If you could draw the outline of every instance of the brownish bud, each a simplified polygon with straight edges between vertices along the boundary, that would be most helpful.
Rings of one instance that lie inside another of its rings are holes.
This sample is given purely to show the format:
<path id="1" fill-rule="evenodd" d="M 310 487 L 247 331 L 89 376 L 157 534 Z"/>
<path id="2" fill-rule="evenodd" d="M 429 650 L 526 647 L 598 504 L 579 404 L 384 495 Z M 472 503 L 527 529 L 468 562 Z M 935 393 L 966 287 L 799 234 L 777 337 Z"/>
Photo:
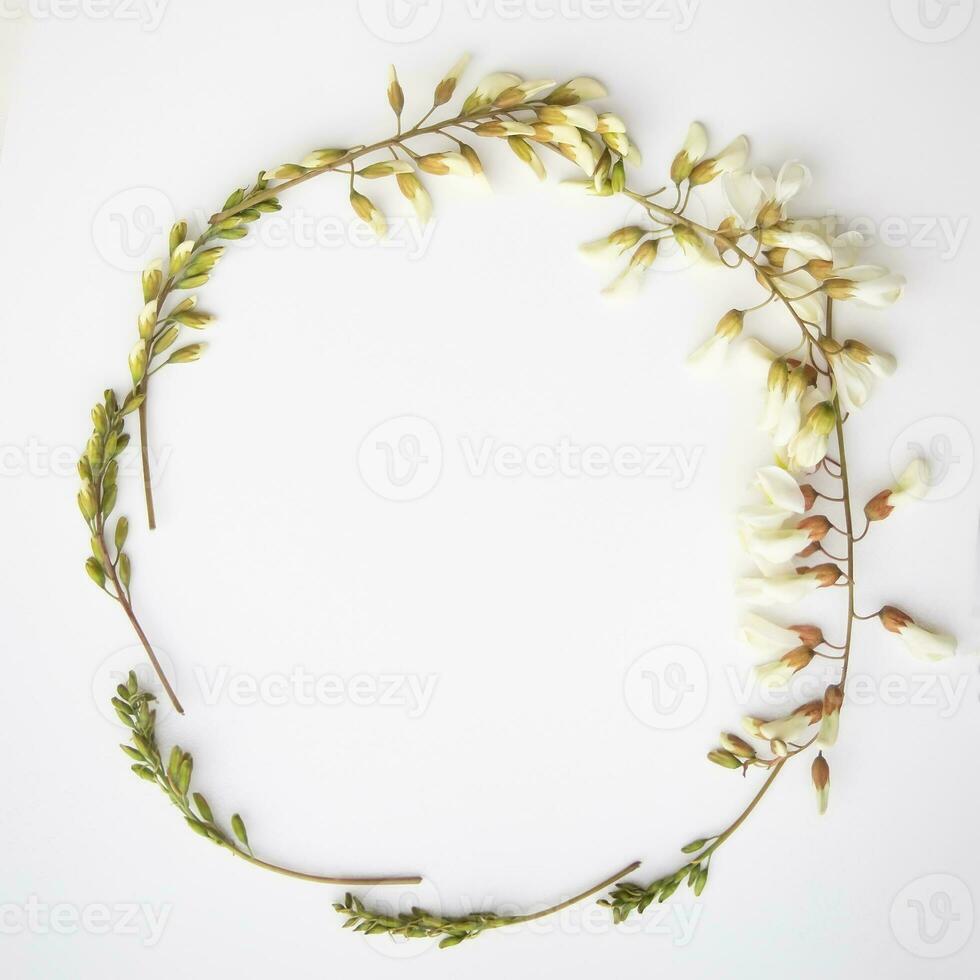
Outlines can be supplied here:
<path id="1" fill-rule="evenodd" d="M 781 657 L 781 661 L 796 672 L 803 669 L 809 665 L 815 655 L 814 651 L 807 646 L 803 645 L 793 649 L 785 654 Z"/>
<path id="2" fill-rule="evenodd" d="M 843 703 L 843 689 L 838 685 L 831 685 L 825 690 L 823 702 L 823 711 L 824 715 L 829 715 L 840 710 Z"/>
<path id="3" fill-rule="evenodd" d="M 896 607 L 887 605 L 879 611 L 878 615 L 882 623 L 887 630 L 897 634 L 914 621 L 911 616 Z"/>
<path id="4" fill-rule="evenodd" d="M 834 585 L 840 578 L 843 574 L 842 570 L 835 564 L 829 562 L 814 566 L 802 566 L 796 569 L 797 574 L 815 574 L 818 580 L 820 588 L 824 588 Z"/>
<path id="5" fill-rule="evenodd" d="M 770 265 L 781 269 L 784 267 L 788 252 L 788 248 L 780 247 L 767 250 L 765 253 Z"/>
<path id="6" fill-rule="evenodd" d="M 812 767 L 812 776 L 815 787 L 819 790 L 823 790 L 829 785 L 830 773 L 829 765 L 821 752 L 814 760 Z"/>
<path id="7" fill-rule="evenodd" d="M 822 699 L 818 699 L 809 702 L 797 708 L 792 714 L 806 717 L 810 724 L 814 724 L 822 718 L 823 712 L 823 703 Z"/>
<path id="8" fill-rule="evenodd" d="M 811 259 L 805 266 L 806 271 L 815 278 L 822 281 L 830 278 L 833 274 L 833 264 L 831 261 L 819 259 Z"/>
<path id="9" fill-rule="evenodd" d="M 817 553 L 820 549 L 820 545 L 816 542 L 812 542 L 796 553 L 800 558 L 807 558 Z"/>
<path id="10" fill-rule="evenodd" d="M 864 513 L 868 520 L 872 522 L 886 519 L 890 515 L 894 508 L 888 502 L 892 492 L 891 490 L 887 489 L 878 493 L 867 502 L 864 508 Z"/>
<path id="11" fill-rule="evenodd" d="M 803 644 L 811 648 L 814 648 L 824 642 L 824 636 L 820 627 L 812 625 L 795 625 L 788 628 L 796 633 Z"/>
<path id="12" fill-rule="evenodd" d="M 818 497 L 817 492 L 813 486 L 809 484 L 799 486 L 804 498 L 804 509 L 808 511 L 813 507 Z"/>
<path id="13" fill-rule="evenodd" d="M 756 753 L 754 748 L 747 742 L 736 734 L 730 733 L 722 733 L 720 740 L 724 748 L 734 755 L 747 759 L 755 757 Z"/>
<path id="14" fill-rule="evenodd" d="M 815 515 L 802 519 L 797 525 L 797 529 L 807 531 L 811 542 L 818 542 L 822 540 L 830 530 L 832 526 L 828 518 L 823 515 Z"/>

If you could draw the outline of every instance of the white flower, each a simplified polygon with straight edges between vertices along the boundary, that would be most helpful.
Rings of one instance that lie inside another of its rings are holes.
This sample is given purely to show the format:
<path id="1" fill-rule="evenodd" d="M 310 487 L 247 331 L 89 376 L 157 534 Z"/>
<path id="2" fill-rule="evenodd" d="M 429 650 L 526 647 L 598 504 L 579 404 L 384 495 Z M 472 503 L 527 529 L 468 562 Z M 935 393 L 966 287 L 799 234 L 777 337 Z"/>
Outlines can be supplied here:
<path id="1" fill-rule="evenodd" d="M 497 72 L 486 76 L 480 81 L 464 102 L 462 109 L 463 114 L 471 114 L 480 108 L 490 105 L 503 91 L 521 84 L 521 78 L 513 73 Z"/>
<path id="2" fill-rule="evenodd" d="M 722 184 L 724 195 L 727 201 L 729 214 L 736 218 L 739 228 L 748 230 L 755 227 L 759 213 L 765 200 L 763 190 L 753 173 L 741 171 L 724 175 Z"/>
<path id="3" fill-rule="evenodd" d="M 781 655 L 785 652 L 799 645 L 801 641 L 800 635 L 792 629 L 782 627 L 755 613 L 747 612 L 740 617 L 739 637 L 742 641 L 761 654 L 767 656 Z"/>
<path id="4" fill-rule="evenodd" d="M 656 258 L 657 250 L 657 240 L 649 239 L 640 244 L 634 252 L 628 265 L 618 277 L 603 290 L 603 295 L 614 296 L 621 296 L 634 293 L 638 288 L 643 275 Z"/>
<path id="5" fill-rule="evenodd" d="M 912 655 L 918 659 L 929 661 L 937 661 L 949 658 L 956 653 L 957 643 L 953 636 L 934 632 L 923 627 L 915 622 L 910 615 L 893 606 L 884 606 L 878 615 L 886 629 L 899 635 Z"/>
<path id="6" fill-rule="evenodd" d="M 720 320 L 716 326 L 714 334 L 703 344 L 688 357 L 688 364 L 704 371 L 710 371 L 717 370 L 723 362 L 728 349 L 732 341 L 738 337 L 742 330 L 744 315 L 741 310 L 731 309 Z"/>
<path id="7" fill-rule="evenodd" d="M 726 175 L 724 182 L 724 191 L 732 214 L 736 216 L 742 229 L 750 229 L 760 225 L 775 232 L 771 227 L 784 219 L 786 203 L 810 184 L 810 171 L 797 161 L 789 161 L 783 165 L 775 179 L 769 167 L 760 167 L 751 172 L 733 173 Z M 810 237 L 799 237 L 801 242 L 812 248 L 816 247 Z M 771 246 L 777 244 L 787 247 L 796 247 L 782 242 L 769 242 L 764 235 L 763 242 Z M 830 258 L 830 247 L 821 242 L 826 251 L 826 258 Z"/>
<path id="8" fill-rule="evenodd" d="M 604 237 L 579 246 L 580 253 L 590 261 L 604 264 L 619 257 L 625 252 L 634 247 L 647 232 L 639 226 L 628 226 L 619 229 Z"/>
<path id="9" fill-rule="evenodd" d="M 788 443 L 787 450 L 792 468 L 799 470 L 810 470 L 818 466 L 827 454 L 830 433 L 834 429 L 836 422 L 836 413 L 832 404 L 827 401 L 821 401 L 809 411 L 799 431 Z"/>
<path id="10" fill-rule="evenodd" d="M 794 477 L 781 467 L 775 465 L 759 468 L 756 475 L 758 485 L 772 504 L 787 511 L 800 514 L 805 512 L 807 508 L 803 492 Z"/>
<path id="11" fill-rule="evenodd" d="M 727 173 L 744 168 L 748 155 L 749 146 L 747 137 L 740 135 L 733 140 L 714 158 L 715 166 L 719 173 Z"/>
<path id="12" fill-rule="evenodd" d="M 741 508 L 736 515 L 739 522 L 749 528 L 766 529 L 780 528 L 791 515 L 791 512 L 771 503 Z"/>
<path id="13" fill-rule="evenodd" d="M 761 722 L 758 727 L 761 737 L 772 740 L 777 739 L 787 742 L 792 742 L 801 735 L 812 725 L 819 721 L 822 714 L 822 702 L 812 702 L 798 708 L 790 715 L 775 719 Z"/>
<path id="14" fill-rule="evenodd" d="M 912 622 L 899 633 L 912 655 L 919 659 L 929 661 L 938 661 L 952 656 L 956 653 L 957 645 L 955 638 L 951 635 L 934 633 Z"/>
<path id="15" fill-rule="evenodd" d="M 910 462 L 899 478 L 887 499 L 888 505 L 893 508 L 909 501 L 921 500 L 927 496 L 930 488 L 930 472 L 928 464 L 923 458 L 917 457 Z"/>
<path id="16" fill-rule="evenodd" d="M 707 148 L 707 136 L 704 126 L 698 122 L 692 122 L 689 128 L 682 147 L 672 162 L 670 174 L 671 180 L 678 184 L 689 177 L 694 166 L 702 160 Z"/>
<path id="17" fill-rule="evenodd" d="M 703 160 L 695 166 L 690 174 L 690 181 L 693 186 L 701 185 L 709 182 L 718 176 L 744 169 L 748 154 L 748 139 L 742 135 L 737 137 L 716 156 Z"/>
<path id="18" fill-rule="evenodd" d="M 834 299 L 853 300 L 859 304 L 874 308 L 883 308 L 889 306 L 900 298 L 904 290 L 905 280 L 903 276 L 890 273 L 883 266 L 854 266 L 846 270 L 846 275 L 826 280 L 824 286 L 828 296 Z"/>
<path id="19" fill-rule="evenodd" d="M 832 260 L 832 253 L 831 246 L 820 236 L 812 231 L 778 227 L 765 228 L 761 236 L 763 244 L 768 248 L 780 247 L 794 250 L 808 260 L 816 258 L 828 261 Z"/>
<path id="20" fill-rule="evenodd" d="M 755 672 L 764 686 L 771 687 L 787 683 L 795 674 L 809 665 L 815 654 L 811 649 L 805 646 L 797 646 L 776 660 L 755 666 Z"/>
<path id="21" fill-rule="evenodd" d="M 888 376 L 896 369 L 895 359 L 889 355 L 875 352 L 859 341 L 849 340 L 842 345 L 830 340 L 822 345 L 831 365 L 841 402 L 848 412 L 864 405 L 870 395 L 875 379 Z"/>
<path id="22" fill-rule="evenodd" d="M 419 179 L 413 174 L 399 174 L 396 179 L 399 188 L 404 197 L 409 200 L 421 224 L 426 224 L 432 215 L 432 200 Z"/>
<path id="23" fill-rule="evenodd" d="M 792 572 L 769 577 L 752 577 L 739 579 L 736 588 L 738 597 L 759 605 L 771 605 L 798 602 L 821 587 L 821 582 L 817 572 L 809 571 L 802 574 Z"/>
<path id="24" fill-rule="evenodd" d="M 585 76 L 579 76 L 560 86 L 547 98 L 548 104 L 559 105 L 572 105 L 582 101 L 588 101 L 607 97 L 607 91 L 601 83 L 593 78 Z"/>
<path id="25" fill-rule="evenodd" d="M 787 562 L 810 544 L 810 535 L 808 531 L 792 528 L 772 528 L 768 529 L 752 528 L 744 528 L 740 536 L 745 550 L 767 562 L 776 564 Z"/>

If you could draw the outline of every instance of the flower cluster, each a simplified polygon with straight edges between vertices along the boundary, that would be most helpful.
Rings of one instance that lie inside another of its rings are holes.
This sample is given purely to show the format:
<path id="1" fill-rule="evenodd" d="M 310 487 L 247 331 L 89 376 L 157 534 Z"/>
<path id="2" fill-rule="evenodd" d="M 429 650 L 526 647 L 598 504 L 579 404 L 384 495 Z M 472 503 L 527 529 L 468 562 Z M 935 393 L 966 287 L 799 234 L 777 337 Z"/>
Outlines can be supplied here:
<path id="1" fill-rule="evenodd" d="M 899 298 L 905 281 L 885 268 L 861 261 L 865 240 L 857 233 L 834 234 L 821 220 L 790 216 L 790 204 L 811 182 L 810 170 L 795 160 L 785 163 L 775 175 L 767 167 L 748 168 L 748 142 L 741 135 L 711 157 L 705 128 L 694 122 L 670 169 L 674 203 L 660 203 L 667 187 L 648 195 L 626 193 L 645 208 L 650 224 L 627 226 L 581 248 L 590 259 L 631 255 L 608 292 L 635 285 L 656 260 L 658 243 L 672 237 L 687 254 L 711 265 L 750 268 L 763 291 L 762 301 L 749 309 L 730 309 L 721 316 L 713 333 L 689 358 L 700 369 L 721 367 L 734 343 L 744 343 L 750 362 L 763 366 L 764 395 L 759 424 L 772 440 L 774 462 L 757 470 L 755 485 L 760 499 L 738 513 L 740 541 L 759 573 L 739 580 L 736 593 L 752 608 L 794 603 L 821 589 L 845 588 L 850 600 L 843 644 L 829 644 L 821 627 L 813 625 L 783 627 L 753 611 L 746 611 L 741 630 L 743 640 L 765 658 L 755 669 L 764 685 L 779 685 L 821 661 L 839 661 L 840 673 L 819 698 L 776 718 L 745 717 L 744 732 L 761 747 L 733 733 L 722 733 L 720 746 L 709 753 L 711 762 L 743 773 L 753 766 L 776 772 L 786 760 L 816 743 L 827 749 L 837 741 L 854 620 L 875 618 L 854 613 L 854 548 L 871 526 L 908 501 L 922 498 L 929 490 L 929 471 L 924 459 L 913 459 L 895 485 L 873 496 L 865 506 L 866 528 L 860 535 L 854 534 L 843 430 L 850 414 L 866 404 L 876 383 L 896 370 L 895 359 L 857 339 L 833 335 L 832 302 L 848 301 L 859 307 L 883 308 Z M 935 661 L 956 652 L 953 638 L 926 629 L 901 610 L 887 605 L 876 615 L 888 630 L 899 635 L 913 655 Z M 799 342 L 779 353 L 744 335 L 747 315 L 773 302 L 785 307 Z M 692 191 L 720 178 L 724 214 L 714 228 L 697 223 L 685 215 Z M 821 812 L 827 808 L 830 768 L 822 750 L 813 763 L 812 774 Z M 644 893 L 631 886 L 617 895 L 621 904 L 632 896 L 642 905 Z"/>

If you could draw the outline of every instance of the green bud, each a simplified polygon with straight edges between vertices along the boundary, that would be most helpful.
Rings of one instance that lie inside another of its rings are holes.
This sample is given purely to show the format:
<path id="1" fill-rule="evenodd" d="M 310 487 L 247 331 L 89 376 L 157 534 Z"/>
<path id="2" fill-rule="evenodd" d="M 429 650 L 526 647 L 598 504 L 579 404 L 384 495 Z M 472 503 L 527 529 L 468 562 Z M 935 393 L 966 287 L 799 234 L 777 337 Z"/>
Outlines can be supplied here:
<path id="1" fill-rule="evenodd" d="M 232 829 L 237 839 L 245 846 L 249 847 L 248 839 L 245 825 L 240 815 L 236 813 L 232 816 L 231 821 Z"/>
<path id="2" fill-rule="evenodd" d="M 85 563 L 86 572 L 93 581 L 100 587 L 104 588 L 105 584 L 105 573 L 101 563 L 95 557 L 89 557 Z"/>

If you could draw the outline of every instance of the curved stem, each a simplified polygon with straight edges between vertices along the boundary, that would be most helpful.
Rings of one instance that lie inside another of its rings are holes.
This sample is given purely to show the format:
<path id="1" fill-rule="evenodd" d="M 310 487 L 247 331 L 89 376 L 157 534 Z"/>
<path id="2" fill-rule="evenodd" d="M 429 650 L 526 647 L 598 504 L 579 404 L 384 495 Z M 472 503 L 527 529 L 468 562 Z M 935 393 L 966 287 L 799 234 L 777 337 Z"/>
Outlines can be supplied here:
<path id="1" fill-rule="evenodd" d="M 624 877 L 640 867 L 641 862 L 635 861 L 624 868 L 587 890 L 562 902 L 535 913 L 518 916 L 509 918 L 506 924 L 513 924 L 529 922 L 554 914 L 574 905 L 611 886 Z"/>
<path id="2" fill-rule="evenodd" d="M 317 883 L 366 886 L 383 885 L 412 885 L 421 883 L 423 877 L 416 875 L 368 877 L 344 877 L 317 875 L 291 869 L 268 862 L 254 856 L 229 843 L 227 848 L 243 860 L 255 866 L 292 878 Z"/>

